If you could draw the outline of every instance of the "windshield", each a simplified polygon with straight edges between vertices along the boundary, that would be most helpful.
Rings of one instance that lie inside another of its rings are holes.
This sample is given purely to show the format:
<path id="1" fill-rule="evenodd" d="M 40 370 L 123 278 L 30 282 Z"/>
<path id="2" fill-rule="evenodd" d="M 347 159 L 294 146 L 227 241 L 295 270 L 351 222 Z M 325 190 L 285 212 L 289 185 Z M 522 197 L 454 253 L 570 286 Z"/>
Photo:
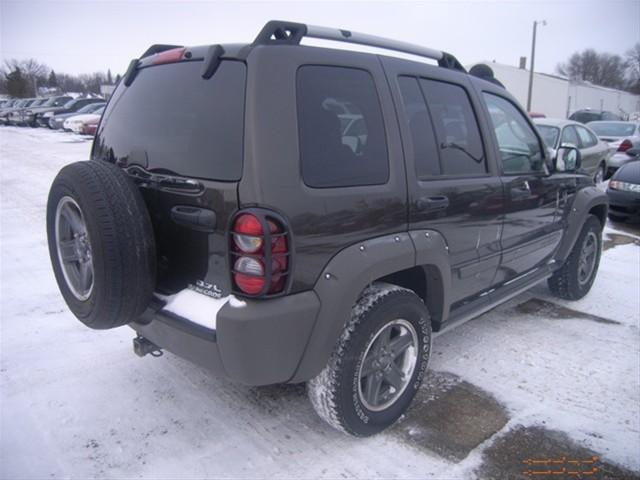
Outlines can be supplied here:
<path id="1" fill-rule="evenodd" d="M 41 106 L 45 107 L 54 106 L 56 101 L 56 97 L 51 97 L 53 98 L 49 98 L 46 102 L 44 102 Z"/>
<path id="2" fill-rule="evenodd" d="M 593 112 L 581 111 L 583 112 L 577 112 L 573 114 L 568 118 L 571 120 L 576 121 L 584 124 L 601 119 L 601 114 Z"/>
<path id="3" fill-rule="evenodd" d="M 631 123 L 611 122 L 593 122 L 588 125 L 598 136 L 611 136 L 616 137 L 629 136 L 633 136 L 637 125 Z"/>
<path id="4" fill-rule="evenodd" d="M 66 103 L 62 106 L 66 109 L 66 108 L 70 108 L 74 105 L 76 101 L 75 99 L 71 99 Z"/>
<path id="5" fill-rule="evenodd" d="M 546 144 L 551 148 L 555 148 L 558 137 L 560 131 L 558 127 L 551 126 L 547 125 L 542 125 L 536 124 L 536 126 Z"/>

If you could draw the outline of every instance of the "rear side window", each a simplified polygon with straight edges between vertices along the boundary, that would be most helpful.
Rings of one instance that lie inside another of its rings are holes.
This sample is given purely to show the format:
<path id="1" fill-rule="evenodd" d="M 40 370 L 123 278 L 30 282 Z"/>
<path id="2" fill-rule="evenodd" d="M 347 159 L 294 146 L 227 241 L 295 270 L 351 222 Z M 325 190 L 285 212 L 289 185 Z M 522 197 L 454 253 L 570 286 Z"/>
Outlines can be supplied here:
<path id="1" fill-rule="evenodd" d="M 109 105 L 101 130 L 96 139 L 94 157 L 116 160 L 147 155 L 148 168 L 173 174 L 225 181 L 235 181 L 241 178 L 242 168 L 244 117 L 244 100 L 246 68 L 241 62 L 223 61 L 214 75 L 209 79 L 202 79 L 202 62 L 182 62 L 155 66 L 141 69 L 131 85 L 125 88 L 122 83 Z"/>
<path id="2" fill-rule="evenodd" d="M 387 183 L 389 176 L 388 155 L 382 113 L 374 81 L 369 73 L 359 69 L 327 66 L 315 66 L 309 65 L 300 67 L 297 74 L 297 103 L 300 153 L 303 182 L 310 187 L 340 187 L 382 184 Z"/>
<path id="3" fill-rule="evenodd" d="M 413 152 L 416 174 L 418 178 L 422 178 L 436 176 L 440 174 L 440 169 L 437 144 L 432 124 L 425 101 L 416 78 L 403 76 L 398 78 L 398 82 L 402 96 L 405 111 L 410 131 L 413 148 Z"/>
<path id="4" fill-rule="evenodd" d="M 466 91 L 458 85 L 432 80 L 420 79 L 420 85 L 425 96 L 440 148 L 440 156 L 442 175 L 464 175 L 469 176 L 486 174 L 486 170 L 483 145 L 476 118 Z"/>
<path id="5" fill-rule="evenodd" d="M 575 126 L 579 136 L 581 143 L 582 148 L 587 148 L 597 145 L 597 139 L 585 128 L 581 126 Z"/>

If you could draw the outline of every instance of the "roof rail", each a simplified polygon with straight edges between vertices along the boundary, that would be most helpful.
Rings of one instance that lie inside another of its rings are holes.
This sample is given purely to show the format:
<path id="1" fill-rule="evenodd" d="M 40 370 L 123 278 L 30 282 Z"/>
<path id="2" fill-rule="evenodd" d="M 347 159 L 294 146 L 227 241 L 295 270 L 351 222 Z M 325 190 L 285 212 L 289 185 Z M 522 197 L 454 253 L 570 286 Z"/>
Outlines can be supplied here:
<path id="1" fill-rule="evenodd" d="M 279 44 L 297 45 L 304 37 L 337 41 L 381 48 L 419 56 L 436 60 L 441 67 L 466 72 L 464 68 L 454 56 L 445 52 L 409 43 L 367 34 L 358 33 L 347 30 L 283 21 L 272 20 L 266 23 L 254 41 L 254 44 L 270 45 Z"/>

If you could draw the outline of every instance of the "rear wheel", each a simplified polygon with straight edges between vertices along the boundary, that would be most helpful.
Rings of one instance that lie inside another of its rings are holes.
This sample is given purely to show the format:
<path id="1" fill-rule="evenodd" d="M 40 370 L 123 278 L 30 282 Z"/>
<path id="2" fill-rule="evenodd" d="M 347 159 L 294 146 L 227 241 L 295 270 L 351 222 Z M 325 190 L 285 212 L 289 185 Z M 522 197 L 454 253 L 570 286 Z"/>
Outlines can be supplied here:
<path id="1" fill-rule="evenodd" d="M 581 232 L 569 256 L 562 267 L 548 280 L 548 285 L 552 293 L 561 298 L 571 300 L 577 300 L 585 296 L 589 291 L 595 279 L 600 261 L 602 240 L 601 235 L 602 227 L 598 218 L 593 215 L 588 215 Z"/>
<path id="2" fill-rule="evenodd" d="M 322 372 L 308 383 L 309 397 L 317 413 L 333 427 L 356 436 L 368 436 L 379 432 L 391 425 L 406 411 L 421 383 L 428 363 L 431 343 L 431 330 L 428 312 L 423 302 L 411 291 L 392 285 L 378 283 L 366 289 L 352 311 L 352 315 L 331 356 L 327 365 Z"/>

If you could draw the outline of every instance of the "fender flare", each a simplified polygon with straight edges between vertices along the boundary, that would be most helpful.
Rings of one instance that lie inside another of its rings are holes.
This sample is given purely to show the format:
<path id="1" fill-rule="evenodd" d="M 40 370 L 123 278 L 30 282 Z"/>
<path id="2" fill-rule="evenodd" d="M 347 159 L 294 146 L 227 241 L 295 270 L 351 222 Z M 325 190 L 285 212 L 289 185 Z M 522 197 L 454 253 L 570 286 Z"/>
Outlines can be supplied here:
<path id="1" fill-rule="evenodd" d="M 441 290 L 447 293 L 450 283 L 450 271 L 447 246 L 443 238 L 438 232 L 422 230 L 388 235 L 372 239 L 349 246 L 336 254 L 323 270 L 314 287 L 314 291 L 320 300 L 320 308 L 312 332 L 297 370 L 290 382 L 294 383 L 308 380 L 316 376 L 324 368 L 343 329 L 350 317 L 351 311 L 361 292 L 373 281 L 390 274 L 420 265 L 425 261 L 438 270 L 442 281 L 448 282 Z M 448 313 L 448 305 L 446 296 L 443 300 L 443 307 Z"/>
<path id="2" fill-rule="evenodd" d="M 562 264 L 569 255 L 579 235 L 583 225 L 588 215 L 592 208 L 603 205 L 608 211 L 608 199 L 607 194 L 594 186 L 589 186 L 579 190 L 574 196 L 573 202 L 567 207 L 568 211 L 567 218 L 564 227 L 565 232 L 560 245 L 554 257 L 556 263 Z M 606 219 L 606 211 L 604 217 Z"/>

